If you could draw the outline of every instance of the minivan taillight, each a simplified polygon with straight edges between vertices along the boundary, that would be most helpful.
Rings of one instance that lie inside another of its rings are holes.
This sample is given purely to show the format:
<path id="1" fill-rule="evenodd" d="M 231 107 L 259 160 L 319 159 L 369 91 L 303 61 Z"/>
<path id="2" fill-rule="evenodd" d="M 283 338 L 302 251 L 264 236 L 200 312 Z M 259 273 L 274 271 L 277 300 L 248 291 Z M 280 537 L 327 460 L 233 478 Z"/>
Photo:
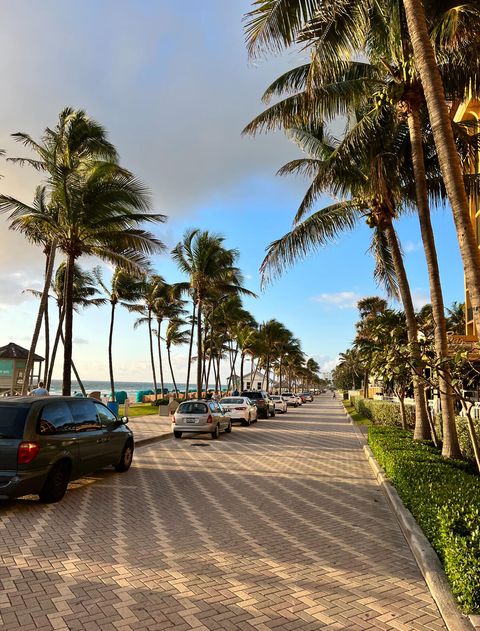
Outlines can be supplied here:
<path id="1" fill-rule="evenodd" d="M 209 414 L 207 419 L 207 423 L 212 423 L 213 421 L 212 415 Z"/>
<path id="2" fill-rule="evenodd" d="M 17 464 L 27 464 L 34 460 L 34 459 L 38 454 L 40 450 L 40 446 L 39 443 L 33 442 L 22 442 L 18 447 Z"/>
<path id="3" fill-rule="evenodd" d="M 263 404 L 261 403 L 265 403 L 265 400 L 263 399 L 258 399 L 257 402 L 258 403 Z"/>
<path id="4" fill-rule="evenodd" d="M 175 424 L 176 422 L 176 418 L 175 414 L 173 415 L 172 416 L 172 424 Z"/>

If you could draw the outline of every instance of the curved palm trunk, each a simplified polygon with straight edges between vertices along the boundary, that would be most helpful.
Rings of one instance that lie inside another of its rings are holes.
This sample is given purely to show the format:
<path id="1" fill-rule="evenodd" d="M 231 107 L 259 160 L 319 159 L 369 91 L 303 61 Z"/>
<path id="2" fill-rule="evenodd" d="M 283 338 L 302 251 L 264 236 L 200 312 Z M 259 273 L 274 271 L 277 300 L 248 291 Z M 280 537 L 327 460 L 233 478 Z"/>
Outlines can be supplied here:
<path id="1" fill-rule="evenodd" d="M 469 205 L 464 184 L 462 167 L 456 147 L 441 77 L 436 61 L 427 26 L 424 6 L 422 0 L 403 0 L 409 32 L 413 48 L 416 64 L 424 91 L 427 106 L 442 175 L 447 193 L 452 209 L 467 284 L 473 311 L 473 317 L 477 331 L 480 335 L 480 256 L 469 214 Z"/>
<path id="2" fill-rule="evenodd" d="M 73 288 L 74 266 L 75 259 L 73 255 L 69 253 L 67 261 L 65 279 L 65 335 L 64 352 L 63 377 L 62 394 L 65 396 L 71 396 L 71 371 L 73 340 Z"/>
<path id="3" fill-rule="evenodd" d="M 192 319 L 190 335 L 189 351 L 188 355 L 187 374 L 186 379 L 185 396 L 188 400 L 189 391 L 190 379 L 191 368 L 192 352 L 194 335 L 196 318 L 196 303 L 193 301 Z"/>
<path id="4" fill-rule="evenodd" d="M 162 320 L 157 318 L 158 331 L 157 340 L 158 353 L 159 363 L 160 378 L 161 384 L 161 394 L 163 399 L 164 393 L 164 379 L 163 366 L 161 346 L 161 330 Z"/>
<path id="5" fill-rule="evenodd" d="M 150 350 L 150 355 L 152 372 L 153 382 L 154 397 L 155 397 L 154 401 L 156 401 L 157 395 L 157 381 L 155 368 L 154 357 L 153 345 L 152 322 L 151 313 L 149 310 L 148 317 L 149 344 Z"/>
<path id="6" fill-rule="evenodd" d="M 430 293 L 434 323 L 434 336 L 435 350 L 437 358 L 444 367 L 438 376 L 442 414 L 443 443 L 442 448 L 442 456 L 450 458 L 460 458 L 461 454 L 455 420 L 454 399 L 450 371 L 445 362 L 448 357 L 448 343 L 445 313 L 434 235 L 431 222 L 426 180 L 420 114 L 416 107 L 412 107 L 408 116 L 408 122 L 411 142 L 418 212 L 422 238 L 427 264 L 430 288 Z"/>
<path id="7" fill-rule="evenodd" d="M 412 360 L 417 365 L 421 365 L 421 358 L 420 349 L 418 343 L 418 332 L 413 303 L 406 273 L 396 233 L 391 222 L 385 228 L 389 245 L 392 253 L 392 257 L 406 319 Z M 431 436 L 425 401 L 424 390 L 424 386 L 419 379 L 417 375 L 413 372 L 413 380 L 416 415 L 414 437 L 417 440 L 429 440 Z"/>
<path id="8" fill-rule="evenodd" d="M 50 389 L 56 357 L 59 342 L 64 320 L 65 310 L 59 306 L 59 316 L 56 334 L 52 351 L 52 355 L 50 361 L 48 376 L 46 383 L 47 390 Z"/>
<path id="9" fill-rule="evenodd" d="M 268 354 L 267 358 L 266 367 L 266 391 L 269 392 L 269 380 L 270 362 L 270 357 Z"/>
<path id="10" fill-rule="evenodd" d="M 241 352 L 240 372 L 240 391 L 241 393 L 244 389 L 244 369 L 245 353 Z"/>
<path id="11" fill-rule="evenodd" d="M 178 390 L 174 375 L 171 359 L 170 347 L 171 346 L 167 345 L 167 354 L 170 371 L 173 385 L 174 385 L 175 395 L 177 398 L 178 396 Z"/>
<path id="12" fill-rule="evenodd" d="M 33 367 L 35 352 L 42 325 L 43 316 L 45 311 L 48 299 L 48 293 L 50 288 L 53 272 L 54 263 L 56 251 L 56 241 L 52 241 L 47 256 L 46 270 L 43 289 L 31 342 L 24 372 L 24 380 L 22 386 L 22 395 L 27 394 L 30 383 L 30 379 Z"/>
<path id="13" fill-rule="evenodd" d="M 114 318 L 115 320 L 115 308 L 116 304 L 113 300 L 111 303 L 111 314 L 109 334 L 108 351 L 109 366 L 109 370 L 111 393 L 112 401 L 116 402 L 115 389 L 114 377 L 113 368 L 113 358 L 112 354 L 113 344 Z"/>
<path id="14" fill-rule="evenodd" d="M 200 296 L 197 303 L 197 397 L 198 399 L 202 398 L 203 387 L 202 376 L 203 365 L 202 332 L 202 304 Z"/>

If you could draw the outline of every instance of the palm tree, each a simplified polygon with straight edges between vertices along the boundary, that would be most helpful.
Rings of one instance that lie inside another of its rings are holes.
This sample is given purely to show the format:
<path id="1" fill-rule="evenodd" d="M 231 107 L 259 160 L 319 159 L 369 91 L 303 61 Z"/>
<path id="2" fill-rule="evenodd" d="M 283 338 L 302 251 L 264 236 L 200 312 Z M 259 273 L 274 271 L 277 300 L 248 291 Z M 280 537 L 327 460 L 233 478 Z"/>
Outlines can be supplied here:
<path id="1" fill-rule="evenodd" d="M 170 319 L 166 330 L 165 339 L 169 366 L 176 397 L 178 397 L 178 390 L 174 375 L 171 359 L 171 347 L 187 344 L 190 336 L 187 330 L 180 328 L 186 323 L 182 320 L 174 319 Z"/>
<path id="2" fill-rule="evenodd" d="M 66 108 L 60 112 L 58 122 L 54 129 L 47 128 L 39 141 L 35 141 L 30 135 L 22 132 L 17 133 L 12 136 L 36 154 L 37 158 L 9 158 L 10 161 L 23 165 L 29 165 L 41 172 L 48 174 L 47 186 L 37 188 L 33 207 L 43 216 L 50 215 L 53 222 L 58 218 L 59 208 L 59 191 L 65 188 L 67 182 L 89 162 L 97 159 L 116 160 L 116 150 L 107 140 L 105 130 L 95 121 L 87 117 L 85 111 Z M 26 394 L 33 363 L 33 358 L 42 324 L 42 320 L 48 304 L 48 294 L 52 280 L 57 244 L 56 237 L 37 224 L 33 215 L 29 220 L 11 227 L 22 231 L 28 240 L 42 245 L 46 258 L 44 285 L 26 364 L 22 394 Z M 29 213 L 29 208 L 17 200 L 6 196 L 0 196 L 0 211 L 15 209 L 19 213 Z"/>
<path id="3" fill-rule="evenodd" d="M 97 282 L 106 295 L 110 305 L 110 319 L 108 349 L 109 372 L 111 393 L 111 400 L 115 402 L 115 386 L 113 366 L 113 337 L 115 318 L 115 313 L 117 305 L 128 307 L 140 298 L 142 290 L 142 279 L 117 266 L 114 270 L 109 288 L 105 283 L 104 284 L 100 268 L 96 267 L 93 272 Z"/>
<path id="4" fill-rule="evenodd" d="M 458 335 L 465 335 L 465 304 L 454 301 L 451 306 L 451 307 L 447 309 L 447 327 L 448 331 Z"/>
<path id="5" fill-rule="evenodd" d="M 239 269 L 234 264 L 238 256 L 238 250 L 228 250 L 223 247 L 224 237 L 204 231 L 195 229 L 187 231 L 181 242 L 173 249 L 172 256 L 177 265 L 182 272 L 189 276 L 190 290 L 193 300 L 196 305 L 197 333 L 197 397 L 201 399 L 203 388 L 203 362 L 202 315 L 204 302 L 213 288 L 222 291 L 233 291 L 243 294 L 252 294 L 242 286 L 243 279 Z"/>

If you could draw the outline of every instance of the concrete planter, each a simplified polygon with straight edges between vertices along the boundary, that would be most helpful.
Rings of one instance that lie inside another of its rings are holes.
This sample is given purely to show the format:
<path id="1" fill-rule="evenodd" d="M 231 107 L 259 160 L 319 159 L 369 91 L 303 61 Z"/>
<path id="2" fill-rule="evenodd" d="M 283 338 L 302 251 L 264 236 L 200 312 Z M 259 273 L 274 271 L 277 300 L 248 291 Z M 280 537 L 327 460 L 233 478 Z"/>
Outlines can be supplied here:
<path id="1" fill-rule="evenodd" d="M 169 405 L 167 404 L 163 405 L 159 405 L 158 408 L 159 412 L 159 416 L 169 416 Z"/>

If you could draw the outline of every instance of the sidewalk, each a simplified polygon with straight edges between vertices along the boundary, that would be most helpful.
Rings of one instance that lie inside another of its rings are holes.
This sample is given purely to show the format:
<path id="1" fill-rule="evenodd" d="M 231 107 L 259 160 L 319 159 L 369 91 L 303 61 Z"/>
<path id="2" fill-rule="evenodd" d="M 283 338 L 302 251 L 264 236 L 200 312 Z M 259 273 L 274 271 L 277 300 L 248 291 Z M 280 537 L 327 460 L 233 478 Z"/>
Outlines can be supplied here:
<path id="1" fill-rule="evenodd" d="M 128 425 L 134 434 L 135 444 L 139 446 L 147 444 L 151 442 L 168 438 L 172 435 L 170 416 L 148 415 L 135 417 L 129 419 Z"/>

